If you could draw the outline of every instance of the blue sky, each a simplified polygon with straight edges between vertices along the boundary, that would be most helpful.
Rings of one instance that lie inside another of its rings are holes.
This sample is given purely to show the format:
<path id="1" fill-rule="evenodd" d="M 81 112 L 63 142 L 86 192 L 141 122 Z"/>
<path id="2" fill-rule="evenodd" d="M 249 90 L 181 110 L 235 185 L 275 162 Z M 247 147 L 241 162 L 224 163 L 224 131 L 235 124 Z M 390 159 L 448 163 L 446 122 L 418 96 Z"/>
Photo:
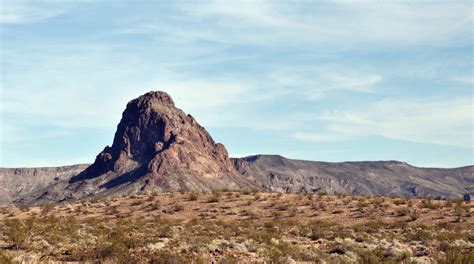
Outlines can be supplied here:
<path id="1" fill-rule="evenodd" d="M 215 140 L 224 143 L 232 156 L 242 156 L 260 153 L 280 154 L 291 158 L 328 161 L 367 160 L 399 160 L 420 166 L 454 167 L 473 164 L 474 119 L 473 102 L 473 1 L 146 1 L 145 1 L 1 1 L 1 94 L 0 167 L 61 165 L 92 162 L 105 145 L 110 145 L 122 112 L 128 101 L 150 90 L 164 90 L 172 95 L 178 107 L 191 114 L 211 133 Z"/>

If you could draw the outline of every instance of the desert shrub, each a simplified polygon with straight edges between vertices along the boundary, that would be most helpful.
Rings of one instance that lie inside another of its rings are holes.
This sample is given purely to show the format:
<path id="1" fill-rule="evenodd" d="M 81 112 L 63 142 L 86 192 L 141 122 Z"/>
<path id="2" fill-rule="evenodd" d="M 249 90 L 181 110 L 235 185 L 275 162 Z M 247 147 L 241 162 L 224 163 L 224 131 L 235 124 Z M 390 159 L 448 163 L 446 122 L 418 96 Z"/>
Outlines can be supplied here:
<path id="1" fill-rule="evenodd" d="M 399 263 L 406 263 L 406 260 L 410 257 L 406 254 L 404 254 L 400 256 L 392 256 L 386 252 L 387 251 L 382 248 L 378 247 L 372 250 L 362 250 L 358 252 L 358 254 L 359 258 L 358 263 L 367 264 L 371 264 L 388 263 L 392 264 Z"/>
<path id="2" fill-rule="evenodd" d="M 26 205 L 19 205 L 18 208 L 19 209 L 23 212 L 25 212 L 29 211 L 30 208 Z"/>
<path id="3" fill-rule="evenodd" d="M 224 257 L 220 262 L 222 264 L 237 264 L 241 263 L 237 257 L 233 255 L 228 255 Z M 205 263 L 204 261 L 203 263 Z"/>
<path id="4" fill-rule="evenodd" d="M 397 209 L 394 213 L 395 216 L 397 217 L 408 216 L 406 215 L 410 214 L 410 210 L 407 208 L 403 208 L 401 209 Z"/>
<path id="5" fill-rule="evenodd" d="M 290 205 L 285 203 L 283 203 L 279 205 L 275 208 L 279 211 L 286 211 L 290 209 Z"/>
<path id="6" fill-rule="evenodd" d="M 13 263 L 13 259 L 10 255 L 9 256 L 7 252 L 2 249 L 0 249 L 0 263 L 5 264 L 9 264 Z"/>
<path id="7" fill-rule="evenodd" d="M 299 213 L 298 209 L 294 208 L 293 207 L 290 211 L 289 209 L 288 216 L 290 217 L 294 217 L 299 214 Z"/>
<path id="8" fill-rule="evenodd" d="M 272 221 L 268 221 L 264 222 L 263 226 L 264 228 L 273 230 L 275 227 L 275 223 Z"/>
<path id="9" fill-rule="evenodd" d="M 318 249 L 310 247 L 306 248 L 297 247 L 293 247 L 291 250 L 291 255 L 294 260 L 299 261 L 306 263 L 323 263 L 322 260 L 324 256 L 322 251 Z"/>
<path id="10" fill-rule="evenodd" d="M 415 212 L 411 212 L 409 216 L 410 216 L 410 221 L 416 221 L 419 217 L 417 213 Z"/>
<path id="11" fill-rule="evenodd" d="M 474 252 L 470 251 L 463 252 L 462 248 L 456 247 L 452 247 L 447 249 L 445 252 L 446 254 L 443 256 L 438 255 L 435 259 L 435 262 L 439 264 L 469 264 L 474 263 Z"/>
<path id="12" fill-rule="evenodd" d="M 283 217 L 283 213 L 278 211 L 273 211 L 271 214 L 272 217 L 275 218 L 279 218 Z"/>
<path id="13" fill-rule="evenodd" d="M 147 197 L 146 201 L 147 201 L 151 202 L 154 201 L 157 196 L 157 194 L 158 193 L 154 192 L 152 193 Z"/>
<path id="14" fill-rule="evenodd" d="M 96 198 L 91 199 L 90 202 L 91 204 L 95 204 L 99 203 L 100 199 L 96 197 Z"/>
<path id="15" fill-rule="evenodd" d="M 432 239 L 432 232 L 428 230 L 427 229 L 427 228 L 420 227 L 413 230 L 411 230 L 405 233 L 405 237 L 407 242 L 416 241 L 428 241 Z"/>
<path id="16" fill-rule="evenodd" d="M 394 201 L 393 199 L 393 204 L 399 206 L 399 205 L 403 205 L 406 204 L 406 200 L 399 199 L 395 199 Z"/>
<path id="17" fill-rule="evenodd" d="M 363 198 L 359 199 L 356 205 L 357 209 L 362 212 L 364 209 L 368 207 L 368 203 L 363 199 L 361 199 Z"/>
<path id="18" fill-rule="evenodd" d="M 269 244 L 272 238 L 278 239 L 280 238 L 280 234 L 277 233 L 272 231 L 272 230 L 267 229 L 265 230 L 250 230 L 253 231 L 249 233 L 248 236 L 251 240 L 252 239 L 258 243 L 262 243 Z"/>
<path id="19" fill-rule="evenodd" d="M 243 215 L 248 217 L 250 219 L 258 219 L 258 217 L 256 213 L 250 210 L 243 210 L 242 213 Z"/>
<path id="20" fill-rule="evenodd" d="M 386 200 L 382 197 L 377 197 L 371 202 L 373 203 L 375 207 L 381 207 L 382 205 L 385 201 Z"/>
<path id="21" fill-rule="evenodd" d="M 197 198 L 199 198 L 197 193 L 195 192 L 191 192 L 190 194 L 189 192 L 188 199 L 190 201 L 195 201 L 199 199 Z"/>
<path id="22" fill-rule="evenodd" d="M 309 234 L 309 238 L 312 240 L 317 240 L 321 238 L 326 238 L 328 233 L 331 229 L 333 225 L 331 223 L 324 221 L 320 220 L 316 220 L 309 223 L 308 225 L 301 228 L 300 232 L 302 232 L 302 236 L 304 234 Z"/>
<path id="23" fill-rule="evenodd" d="M 427 198 L 429 199 L 423 199 L 421 202 L 420 207 L 423 208 L 431 209 L 435 209 L 439 208 L 439 205 L 437 203 L 433 203 L 431 199 Z"/>
<path id="24" fill-rule="evenodd" d="M 173 204 L 172 211 L 176 212 L 185 210 L 184 209 L 184 206 L 180 204 L 175 204 L 174 206 Z"/>
<path id="25" fill-rule="evenodd" d="M 309 234 L 309 238 L 314 241 L 325 237 L 325 233 L 323 229 L 315 225 L 311 227 L 311 233 Z"/>
<path id="26" fill-rule="evenodd" d="M 23 249 L 28 249 L 29 245 L 34 234 L 36 228 L 35 219 L 30 219 L 24 220 L 26 221 L 21 221 L 17 219 L 7 220 L 5 221 L 4 228 L 3 232 L 7 239 L 13 243 L 16 250 Z"/>
<path id="27" fill-rule="evenodd" d="M 359 227 L 362 229 L 362 230 L 368 233 L 377 233 L 381 229 L 387 225 L 384 221 L 370 221 Z"/>
<path id="28" fill-rule="evenodd" d="M 219 197 L 214 195 L 212 195 L 212 196 L 208 198 L 207 202 L 210 203 L 215 203 L 219 202 Z"/>
<path id="29" fill-rule="evenodd" d="M 112 229 L 105 229 L 100 226 L 102 225 L 92 224 L 94 228 L 91 232 L 92 233 L 99 238 L 96 243 L 83 247 L 77 247 L 70 249 L 72 250 L 71 254 L 74 260 L 81 261 L 87 261 L 91 260 L 101 262 L 108 260 L 113 260 L 114 263 L 127 263 L 132 260 L 129 251 L 144 243 L 138 238 L 130 234 L 136 226 L 127 221 L 118 221 Z"/>
<path id="30" fill-rule="evenodd" d="M 152 202 L 149 204 L 149 208 L 148 211 L 155 211 L 160 209 L 161 205 L 159 201 L 154 201 L 156 202 Z"/>
<path id="31" fill-rule="evenodd" d="M 110 210 L 108 210 L 108 214 L 109 213 L 113 215 L 119 215 L 120 213 L 119 206 L 117 205 L 113 205 L 115 206 L 110 207 Z"/>
<path id="32" fill-rule="evenodd" d="M 342 202 L 343 204 L 343 205 L 347 206 L 348 205 L 352 202 L 352 199 L 349 197 L 345 197 L 347 198 L 344 198 Z"/>
<path id="33" fill-rule="evenodd" d="M 254 197 L 255 201 L 257 201 L 261 200 L 262 197 L 260 193 L 255 193 Z"/>
<path id="34" fill-rule="evenodd" d="M 210 203 L 214 203 L 219 202 L 221 195 L 221 193 L 217 191 L 213 191 L 210 197 L 208 198 L 207 202 Z"/>
<path id="35" fill-rule="evenodd" d="M 384 261 L 384 253 L 383 249 L 379 248 L 378 248 L 371 250 L 367 250 L 358 252 L 359 258 L 359 259 L 358 263 L 365 264 L 370 264 L 389 263 L 397 263 L 395 262 L 390 262 Z"/>
<path id="36" fill-rule="evenodd" d="M 246 195 L 247 195 L 251 194 L 251 190 L 245 189 L 246 190 L 242 190 L 241 193 L 241 194 Z"/>
<path id="37" fill-rule="evenodd" d="M 286 263 L 287 260 L 289 255 L 288 249 L 282 248 L 281 247 L 279 248 L 271 247 L 268 251 L 266 255 L 267 255 L 267 263 L 277 264 L 282 263 Z"/>
<path id="38" fill-rule="evenodd" d="M 466 215 L 469 215 L 469 211 L 470 211 L 469 207 L 465 207 L 460 203 L 456 203 L 456 204 L 454 208 L 454 216 L 458 217 L 462 217 L 464 212 L 466 212 Z"/>
<path id="39" fill-rule="evenodd" d="M 464 232 L 454 231 L 450 231 L 452 232 L 434 232 L 433 235 L 433 239 L 435 239 L 439 241 L 447 241 L 452 242 L 458 240 L 463 240 L 468 241 L 472 240 L 472 238 L 468 233 Z"/>
<path id="40" fill-rule="evenodd" d="M 170 264 L 189 263 L 205 263 L 202 257 L 189 258 L 169 251 L 162 250 L 157 252 L 152 253 L 149 257 L 149 263 L 158 264 Z"/>
<path id="41" fill-rule="evenodd" d="M 133 206 L 137 206 L 142 204 L 143 203 L 139 200 L 134 200 L 136 201 L 132 201 L 130 205 Z"/>
<path id="42" fill-rule="evenodd" d="M 41 207 L 41 213 L 42 215 L 46 215 L 54 209 L 54 204 L 50 203 L 46 204 Z"/>

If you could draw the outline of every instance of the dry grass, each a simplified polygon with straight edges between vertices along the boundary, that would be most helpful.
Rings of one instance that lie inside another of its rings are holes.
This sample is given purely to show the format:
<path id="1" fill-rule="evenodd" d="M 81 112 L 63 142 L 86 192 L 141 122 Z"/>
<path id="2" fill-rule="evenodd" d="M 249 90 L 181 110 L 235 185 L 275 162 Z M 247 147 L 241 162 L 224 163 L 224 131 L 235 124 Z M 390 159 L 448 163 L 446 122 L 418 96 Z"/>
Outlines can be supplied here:
<path id="1" fill-rule="evenodd" d="M 210 193 L 165 193 L 80 202 L 64 205 L 25 208 L 7 207 L 0 208 L 0 263 L 20 262 L 27 258 L 37 262 L 57 261 L 62 262 L 156 263 L 283 263 L 294 260 L 300 263 L 317 263 L 323 260 L 330 263 L 394 263 L 403 262 L 408 263 L 419 260 L 432 261 L 439 263 L 474 263 L 473 205 L 457 201 L 441 201 L 425 199 L 406 199 L 382 197 L 362 197 L 303 194 L 287 194 L 238 192 L 214 192 Z"/>

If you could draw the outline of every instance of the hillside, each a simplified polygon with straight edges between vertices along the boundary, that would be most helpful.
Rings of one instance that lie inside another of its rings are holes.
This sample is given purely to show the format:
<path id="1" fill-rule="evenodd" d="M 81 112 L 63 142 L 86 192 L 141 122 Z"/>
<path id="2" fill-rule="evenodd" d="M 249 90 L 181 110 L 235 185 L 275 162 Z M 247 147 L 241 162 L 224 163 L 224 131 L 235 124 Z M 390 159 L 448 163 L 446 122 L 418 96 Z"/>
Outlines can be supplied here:
<path id="1" fill-rule="evenodd" d="M 48 186 L 58 181 L 67 180 L 81 172 L 89 166 L 89 164 L 78 164 L 78 165 L 55 167 L 31 168 L 0 168 L 0 205 L 11 202 L 19 197 L 26 195 Z"/>
<path id="2" fill-rule="evenodd" d="M 410 196 L 451 197 L 460 197 L 466 193 L 474 193 L 474 166 L 448 169 L 415 167 L 403 162 L 393 161 L 340 162 L 334 163 L 297 160 L 292 160 L 276 155 L 257 155 L 233 160 L 235 168 L 243 175 L 261 189 L 268 191 L 289 192 L 324 192 L 334 194 L 340 193 L 358 195 Z"/>

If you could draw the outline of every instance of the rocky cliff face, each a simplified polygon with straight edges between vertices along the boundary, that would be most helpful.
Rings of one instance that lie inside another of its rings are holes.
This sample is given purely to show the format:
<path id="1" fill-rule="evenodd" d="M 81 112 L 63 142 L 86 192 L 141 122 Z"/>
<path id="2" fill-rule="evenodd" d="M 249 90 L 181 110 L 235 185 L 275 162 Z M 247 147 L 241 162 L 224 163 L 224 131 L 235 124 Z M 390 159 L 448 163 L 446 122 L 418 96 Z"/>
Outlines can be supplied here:
<path id="1" fill-rule="evenodd" d="M 206 130 L 190 115 L 177 108 L 169 95 L 163 92 L 149 92 L 129 102 L 118 125 L 112 146 L 106 146 L 102 152 L 98 154 L 94 163 L 84 171 L 68 180 L 57 183 L 50 187 L 36 193 L 34 199 L 44 200 L 63 201 L 92 197 L 159 191 L 170 191 L 187 190 L 202 191 L 216 189 L 237 189 L 243 187 L 250 187 L 249 183 L 235 171 L 224 146 L 215 142 Z"/>
<path id="2" fill-rule="evenodd" d="M 199 177 L 212 178 L 220 177 L 232 171 L 232 166 L 225 147 L 221 144 L 216 144 L 208 133 L 191 115 L 187 115 L 181 110 L 176 108 L 170 96 L 163 92 L 150 92 L 128 103 L 127 107 L 117 128 L 112 147 L 106 147 L 97 157 L 95 163 L 82 174 L 71 181 L 76 181 L 95 177 L 108 172 L 123 174 L 140 168 L 144 172 L 150 174 L 150 181 L 155 182 L 161 180 L 165 177 L 194 175 Z"/>

